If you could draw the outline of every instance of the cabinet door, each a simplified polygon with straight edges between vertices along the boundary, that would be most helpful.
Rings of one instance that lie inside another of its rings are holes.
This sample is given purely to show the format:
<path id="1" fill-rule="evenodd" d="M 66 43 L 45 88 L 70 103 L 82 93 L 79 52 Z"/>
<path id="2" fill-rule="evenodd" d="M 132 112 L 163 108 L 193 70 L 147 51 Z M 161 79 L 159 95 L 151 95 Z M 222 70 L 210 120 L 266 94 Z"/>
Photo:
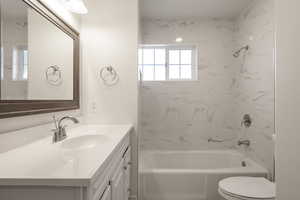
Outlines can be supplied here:
<path id="1" fill-rule="evenodd" d="M 131 163 L 131 151 L 130 147 L 129 147 L 125 155 L 124 156 L 124 188 L 125 200 L 128 200 L 130 193 L 130 179 Z"/>
<path id="2" fill-rule="evenodd" d="M 99 200 L 112 200 L 111 186 L 109 185 L 108 185 L 105 191 Z"/>
<path id="3" fill-rule="evenodd" d="M 124 187 L 125 186 L 124 181 L 124 176 L 123 163 L 123 159 L 119 164 L 111 181 L 112 191 L 112 200 L 125 200 Z"/>

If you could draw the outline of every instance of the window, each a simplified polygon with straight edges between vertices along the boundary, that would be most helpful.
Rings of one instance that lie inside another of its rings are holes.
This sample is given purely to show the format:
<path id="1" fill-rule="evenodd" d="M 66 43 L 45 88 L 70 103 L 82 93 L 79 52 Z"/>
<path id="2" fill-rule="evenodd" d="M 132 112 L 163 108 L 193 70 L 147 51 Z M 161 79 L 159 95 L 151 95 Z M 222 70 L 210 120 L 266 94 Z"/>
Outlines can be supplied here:
<path id="1" fill-rule="evenodd" d="M 4 80 L 4 59 L 3 55 L 4 57 L 3 51 L 3 47 L 1 47 L 1 51 L 0 54 L 1 52 L 0 58 L 1 62 L 0 60 L 1 64 L 0 63 L 1 66 L 0 71 L 1 75 L 0 76 L 1 76 L 1 80 Z"/>
<path id="2" fill-rule="evenodd" d="M 13 49 L 13 79 L 14 81 L 18 81 L 27 80 L 28 78 L 28 51 L 26 48 L 22 47 L 18 47 Z"/>
<path id="3" fill-rule="evenodd" d="M 144 45 L 139 50 L 139 67 L 142 74 L 142 81 L 156 81 L 179 80 L 196 80 L 197 76 L 196 63 L 196 51 L 195 47 L 189 46 L 176 46 L 170 45 L 150 46 Z"/>

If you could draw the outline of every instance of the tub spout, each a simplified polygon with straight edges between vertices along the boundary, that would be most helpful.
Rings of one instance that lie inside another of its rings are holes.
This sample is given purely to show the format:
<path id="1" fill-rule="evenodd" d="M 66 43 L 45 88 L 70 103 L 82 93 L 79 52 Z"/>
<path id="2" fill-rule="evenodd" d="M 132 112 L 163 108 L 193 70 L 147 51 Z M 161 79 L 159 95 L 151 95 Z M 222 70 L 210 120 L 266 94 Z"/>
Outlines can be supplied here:
<path id="1" fill-rule="evenodd" d="M 239 140 L 238 142 L 238 146 L 244 145 L 248 147 L 249 147 L 251 143 L 250 140 Z"/>

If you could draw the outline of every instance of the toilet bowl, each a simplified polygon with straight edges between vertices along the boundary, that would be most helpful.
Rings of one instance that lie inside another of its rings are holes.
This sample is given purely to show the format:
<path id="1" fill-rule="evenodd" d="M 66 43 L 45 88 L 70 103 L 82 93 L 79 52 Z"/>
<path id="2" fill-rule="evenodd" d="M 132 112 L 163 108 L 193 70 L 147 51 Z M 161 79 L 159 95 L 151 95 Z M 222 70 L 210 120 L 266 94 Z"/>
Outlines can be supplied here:
<path id="1" fill-rule="evenodd" d="M 219 184 L 218 192 L 224 199 L 229 200 L 275 200 L 275 184 L 264 178 L 258 177 L 230 177 L 232 178 L 227 178 L 220 181 Z"/>

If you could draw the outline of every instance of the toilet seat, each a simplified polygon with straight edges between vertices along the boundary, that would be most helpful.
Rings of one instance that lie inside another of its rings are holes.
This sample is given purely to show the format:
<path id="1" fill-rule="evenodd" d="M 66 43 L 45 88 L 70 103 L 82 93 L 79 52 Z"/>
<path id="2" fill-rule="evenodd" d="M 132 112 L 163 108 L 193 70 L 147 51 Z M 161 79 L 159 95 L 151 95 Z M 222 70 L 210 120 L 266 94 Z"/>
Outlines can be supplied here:
<path id="1" fill-rule="evenodd" d="M 219 192 L 225 199 L 230 200 L 274 200 L 275 198 L 275 184 L 271 182 L 264 178 L 258 177 L 230 177 L 232 178 L 227 178 L 220 181 L 219 184 Z"/>
<path id="2" fill-rule="evenodd" d="M 225 192 L 220 189 L 218 191 L 221 196 L 227 200 L 275 200 L 274 198 L 262 199 L 253 198 L 238 196 L 233 194 L 229 194 Z"/>

